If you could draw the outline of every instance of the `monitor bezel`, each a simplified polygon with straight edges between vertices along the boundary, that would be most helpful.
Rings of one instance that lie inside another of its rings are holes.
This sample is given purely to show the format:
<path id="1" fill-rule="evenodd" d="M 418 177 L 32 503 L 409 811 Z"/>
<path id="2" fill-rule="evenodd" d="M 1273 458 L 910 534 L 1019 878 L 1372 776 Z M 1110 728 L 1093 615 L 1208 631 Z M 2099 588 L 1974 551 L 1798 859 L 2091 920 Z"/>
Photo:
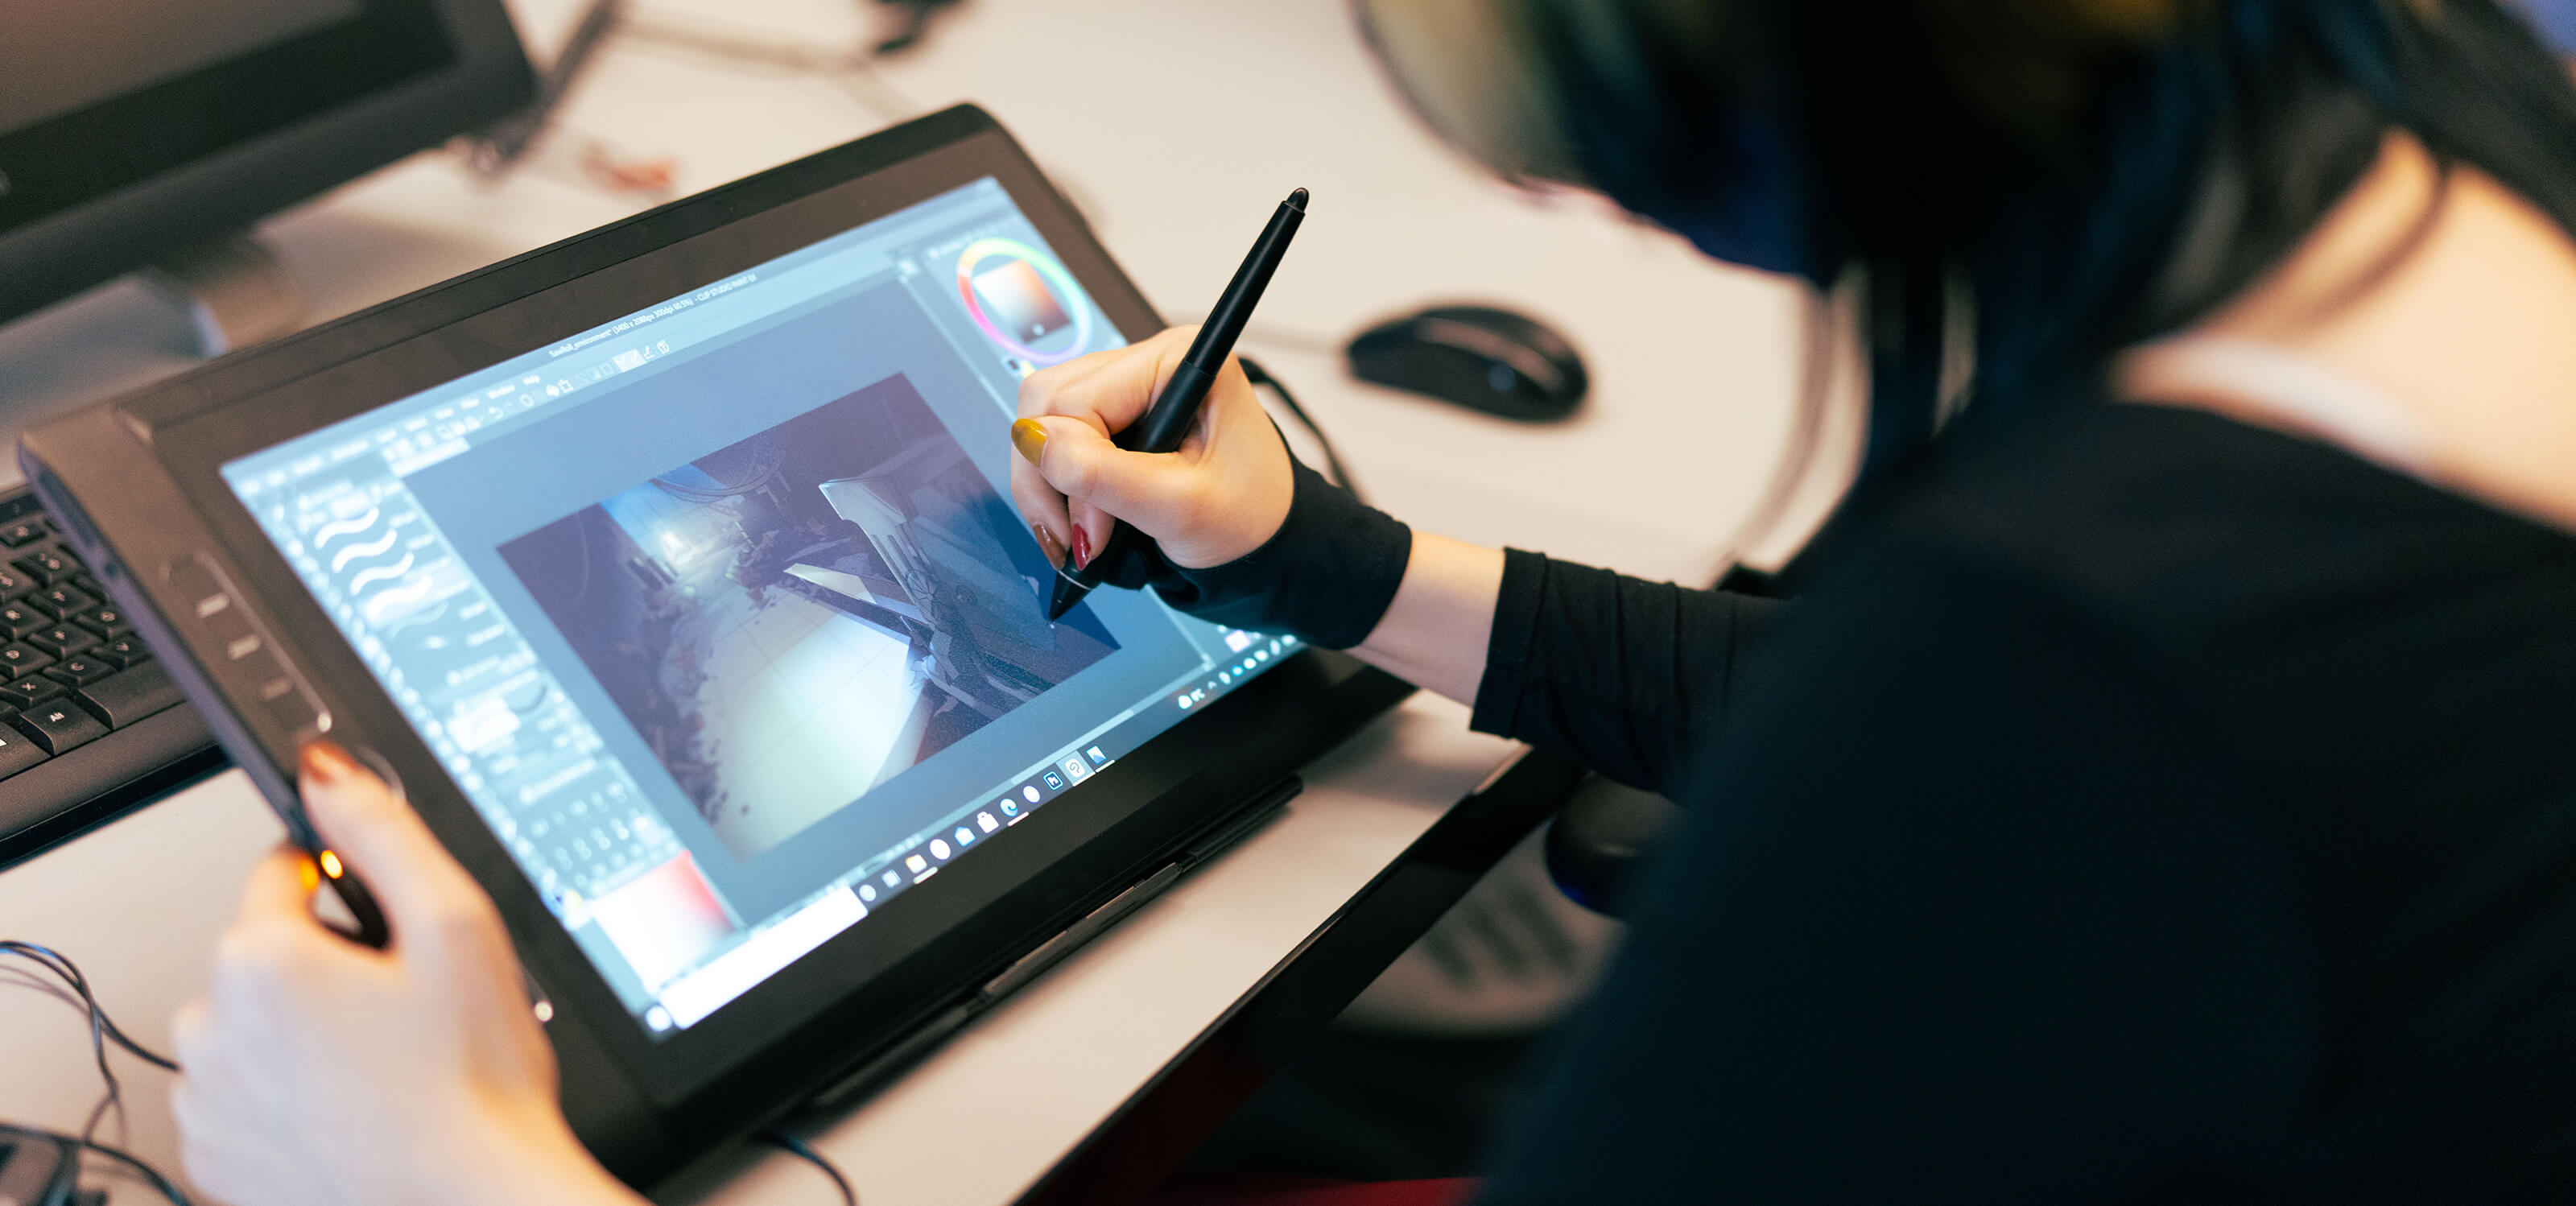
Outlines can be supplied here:
<path id="1" fill-rule="evenodd" d="M 374 748 L 410 786 L 414 807 L 497 902 L 535 980 L 552 996 L 570 1113 L 611 1119 L 583 1132 L 614 1169 L 649 1177 L 671 1154 L 630 1140 L 648 1130 L 682 1148 L 724 1137 L 804 1096 L 879 1051 L 1225 821 L 1231 805 L 1251 799 L 1410 690 L 1342 655 L 1306 650 L 1212 703 L 982 846 L 690 1029 L 652 1042 L 602 979 L 219 474 L 224 463 L 467 375 L 975 181 L 996 179 L 1121 333 L 1132 340 L 1161 329 L 1160 317 L 1010 136 L 982 110 L 962 105 L 556 245 L 174 380 L 113 407 L 214 546 L 245 598 L 332 711 L 335 735 Z M 256 708 L 226 699 L 258 748 L 253 777 L 273 792 L 292 782 L 292 737 L 247 721 Z M 140 523 L 98 537 L 129 563 L 159 540 Z M 40 463 L 39 489 L 64 489 Z M 29 439 L 31 460 L 46 452 L 42 431 Z M 180 636 L 200 665 L 208 654 Z M 171 600 L 147 599 L 165 617 Z"/>
<path id="2" fill-rule="evenodd" d="M 186 140 L 186 156 L 172 167 L 123 173 L 89 184 L 77 200 L 0 233 L 0 322 L 40 308 L 186 247 L 243 232 L 271 213 L 524 107 L 534 94 L 534 76 L 502 0 L 368 0 L 368 15 L 264 47 L 0 136 L 0 170 L 26 190 L 56 174 L 86 171 L 85 165 L 32 157 L 60 141 L 43 135 L 75 129 L 86 143 L 128 147 Z M 374 38 L 411 37 L 429 20 L 443 25 L 452 53 L 446 61 L 249 134 L 203 128 L 183 117 L 224 99 L 222 87 L 252 59 L 261 79 L 285 78 L 298 71 L 322 80 L 347 70 L 340 29 L 365 24 Z M 166 97 L 167 105 L 136 105 L 131 97 Z"/>

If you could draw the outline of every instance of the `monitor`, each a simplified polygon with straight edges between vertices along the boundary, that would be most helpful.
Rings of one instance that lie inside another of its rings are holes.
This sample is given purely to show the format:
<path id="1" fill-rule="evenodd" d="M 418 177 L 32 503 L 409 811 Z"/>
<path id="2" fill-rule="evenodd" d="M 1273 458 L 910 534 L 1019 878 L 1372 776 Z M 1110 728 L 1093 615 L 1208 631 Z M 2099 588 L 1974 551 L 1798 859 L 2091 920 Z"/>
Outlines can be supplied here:
<path id="1" fill-rule="evenodd" d="M 221 239 L 286 206 L 514 110 L 532 94 L 531 71 L 499 0 L 0 0 L 0 229 L 0 321 L 26 313 L 191 245 Z"/>

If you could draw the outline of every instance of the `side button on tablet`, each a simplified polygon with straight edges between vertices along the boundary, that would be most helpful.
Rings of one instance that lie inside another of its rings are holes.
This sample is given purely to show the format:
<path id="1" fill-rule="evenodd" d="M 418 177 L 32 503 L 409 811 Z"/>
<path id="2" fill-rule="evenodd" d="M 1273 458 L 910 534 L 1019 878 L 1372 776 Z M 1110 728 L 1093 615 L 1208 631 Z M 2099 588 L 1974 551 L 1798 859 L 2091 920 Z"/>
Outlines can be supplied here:
<path id="1" fill-rule="evenodd" d="M 277 725 L 298 740 L 330 729 L 330 718 L 269 643 L 267 638 L 214 568 L 198 558 L 173 560 L 165 569 L 165 579 L 180 602 L 180 623 L 194 623 L 211 654 L 212 668 L 237 701 L 263 709 Z"/>

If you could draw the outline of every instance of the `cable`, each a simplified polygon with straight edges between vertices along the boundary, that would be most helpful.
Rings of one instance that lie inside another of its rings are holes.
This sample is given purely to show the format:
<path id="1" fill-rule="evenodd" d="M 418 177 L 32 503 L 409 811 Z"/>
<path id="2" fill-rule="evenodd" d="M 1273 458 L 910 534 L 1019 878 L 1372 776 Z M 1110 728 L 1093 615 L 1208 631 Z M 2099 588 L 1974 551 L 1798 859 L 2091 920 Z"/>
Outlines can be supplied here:
<path id="1" fill-rule="evenodd" d="M 0 1122 L 0 1134 L 16 1134 L 33 1136 L 115 1160 L 134 1171 L 174 1206 L 193 1206 L 192 1202 L 180 1188 L 151 1165 L 123 1149 L 44 1129 Z"/>
<path id="2" fill-rule="evenodd" d="M 106 1090 L 87 1118 L 82 1132 L 76 1136 L 1 1122 L 0 1131 L 35 1135 L 113 1159 L 135 1170 L 175 1206 L 192 1206 L 184 1193 L 154 1167 L 123 1149 L 97 1142 L 94 1133 L 111 1109 L 123 1121 L 121 1086 L 107 1058 L 107 1046 L 111 1043 L 144 1063 L 177 1073 L 179 1064 L 136 1041 L 112 1020 L 98 1000 L 87 978 L 67 956 L 40 944 L 14 940 L 0 940 L 0 955 L 13 955 L 45 970 L 65 985 L 77 999 L 74 1003 L 86 1012 L 90 1026 L 93 1055 Z"/>
<path id="3" fill-rule="evenodd" d="M 848 1180 L 834 1164 L 803 1139 L 782 1129 L 772 1128 L 760 1132 L 757 1138 L 814 1165 L 828 1177 L 837 1189 L 845 1206 L 858 1206 L 858 1196 Z"/>
<path id="4" fill-rule="evenodd" d="M 1279 400 L 1287 411 L 1312 434 L 1322 452 L 1333 481 L 1357 498 L 1365 500 L 1330 439 L 1323 430 L 1283 384 L 1252 358 L 1239 355 L 1235 358 L 1254 387 L 1267 387 Z"/>
<path id="5" fill-rule="evenodd" d="M 1282 326 L 1276 326 L 1258 321 L 1248 324 L 1243 334 L 1243 340 L 1272 345 L 1287 350 L 1339 360 L 1347 355 L 1347 340 Z"/>
<path id="6" fill-rule="evenodd" d="M 194 1206 L 188 1196 L 173 1182 L 147 1162 L 122 1149 L 80 1139 L 80 1146 L 93 1153 L 111 1158 L 133 1170 L 174 1206 Z"/>
<path id="7" fill-rule="evenodd" d="M 85 1144 L 93 1141 L 100 1123 L 112 1112 L 119 1118 L 120 1134 L 125 1124 L 121 1085 L 107 1058 L 106 1047 L 111 1042 L 138 1058 L 166 1070 L 177 1071 L 177 1063 L 142 1046 L 116 1025 L 96 999 L 83 973 L 66 957 L 46 946 L 14 940 L 0 940 L 0 954 L 13 954 L 51 972 L 76 993 L 86 1011 L 90 1024 L 94 1060 L 106 1089 L 90 1113 L 78 1138 Z"/>
<path id="8" fill-rule="evenodd" d="M 44 946 L 15 940 L 0 940 L 0 953 L 19 955 L 51 970 L 66 983 L 95 1016 L 104 1037 L 137 1058 L 166 1071 L 178 1071 L 175 1061 L 141 1045 L 112 1021 L 98 1004 L 84 976 L 68 958 Z"/>
<path id="9" fill-rule="evenodd" d="M 468 165 L 486 177 L 500 174 L 519 161 L 544 133 L 575 82 L 623 19 L 625 0 L 593 0 L 552 62 L 537 78 L 535 96 L 527 106 L 497 122 L 469 145 Z"/>

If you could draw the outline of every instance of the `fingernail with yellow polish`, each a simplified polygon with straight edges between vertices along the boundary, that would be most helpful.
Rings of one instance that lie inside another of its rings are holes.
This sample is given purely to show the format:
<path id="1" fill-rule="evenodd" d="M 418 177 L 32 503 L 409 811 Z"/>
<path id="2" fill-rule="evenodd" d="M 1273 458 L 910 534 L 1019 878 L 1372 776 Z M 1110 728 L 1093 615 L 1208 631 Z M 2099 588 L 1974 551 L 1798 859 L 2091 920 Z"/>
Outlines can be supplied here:
<path id="1" fill-rule="evenodd" d="M 1019 454 L 1033 465 L 1039 464 L 1047 435 L 1043 426 L 1031 419 L 1016 420 L 1011 429 L 1012 442 Z"/>

